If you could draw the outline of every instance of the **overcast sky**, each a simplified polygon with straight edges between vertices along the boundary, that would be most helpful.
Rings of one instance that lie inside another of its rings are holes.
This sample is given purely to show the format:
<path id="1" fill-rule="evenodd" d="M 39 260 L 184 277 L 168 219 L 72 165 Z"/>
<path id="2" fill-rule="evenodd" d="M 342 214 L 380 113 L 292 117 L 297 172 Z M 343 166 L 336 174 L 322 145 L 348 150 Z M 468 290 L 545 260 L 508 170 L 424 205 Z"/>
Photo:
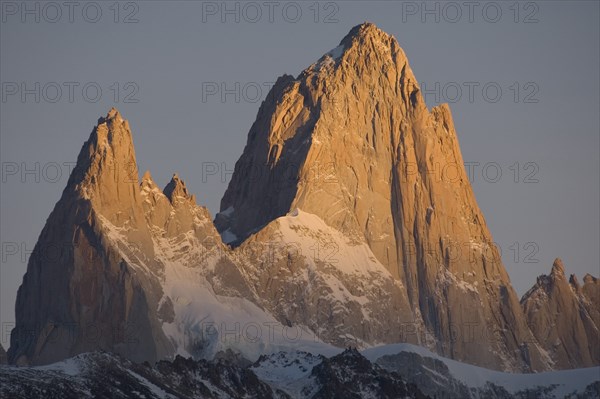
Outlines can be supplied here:
<path id="1" fill-rule="evenodd" d="M 464 159 L 471 165 L 474 191 L 518 294 L 523 294 L 540 274 L 549 272 L 553 259 L 561 256 L 568 273 L 599 275 L 599 111 L 600 107 L 599 10 L 598 1 L 475 2 L 471 10 L 461 2 L 428 2 L 425 11 L 421 2 L 330 2 L 228 3 L 225 10 L 222 2 L 158 1 L 80 3 L 71 9 L 59 3 L 26 2 L 28 10 L 22 10 L 23 2 L 3 2 L 0 35 L 0 79 L 3 87 L 0 117 L 2 180 L 0 188 L 2 260 L 0 267 L 2 345 L 7 346 L 6 334 L 14 320 L 14 301 L 26 267 L 27 256 L 67 182 L 69 169 L 97 120 L 115 105 L 131 123 L 140 173 L 149 168 L 158 184 L 163 186 L 176 171 L 214 216 L 259 106 L 271 83 L 284 73 L 296 75 L 337 44 L 353 26 L 368 20 L 398 38 L 425 93 L 428 106 L 450 101 Z"/>

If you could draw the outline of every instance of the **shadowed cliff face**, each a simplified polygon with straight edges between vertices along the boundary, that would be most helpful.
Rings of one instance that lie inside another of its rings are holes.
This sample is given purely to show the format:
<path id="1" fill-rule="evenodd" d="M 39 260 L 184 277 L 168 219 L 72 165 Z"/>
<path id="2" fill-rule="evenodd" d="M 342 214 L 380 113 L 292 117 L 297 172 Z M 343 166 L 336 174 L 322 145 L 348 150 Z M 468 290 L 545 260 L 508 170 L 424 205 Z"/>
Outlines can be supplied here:
<path id="1" fill-rule="evenodd" d="M 544 363 L 524 319 L 519 303 L 475 199 L 465 171 L 449 107 L 444 105 L 428 110 L 406 57 L 396 40 L 367 22 L 352 29 L 339 45 L 294 79 L 288 76 L 280 78 L 260 110 L 222 202 L 215 222 L 221 232 L 233 233 L 238 239 L 235 245 L 276 218 L 296 208 L 317 215 L 329 225 L 357 241 L 366 243 L 378 260 L 404 287 L 415 325 L 424 323 L 427 333 L 434 337 L 437 351 L 446 355 L 494 367 L 541 369 Z"/>
<path id="2" fill-rule="evenodd" d="M 584 283 L 582 287 L 574 275 L 567 281 L 563 264 L 560 259 L 555 259 L 550 275 L 543 275 L 538 278 L 536 284 L 521 298 L 521 304 L 533 333 L 539 342 L 548 352 L 555 364 L 565 368 L 588 367 L 600 364 L 600 309 L 600 282 L 589 274 L 584 277 Z"/>

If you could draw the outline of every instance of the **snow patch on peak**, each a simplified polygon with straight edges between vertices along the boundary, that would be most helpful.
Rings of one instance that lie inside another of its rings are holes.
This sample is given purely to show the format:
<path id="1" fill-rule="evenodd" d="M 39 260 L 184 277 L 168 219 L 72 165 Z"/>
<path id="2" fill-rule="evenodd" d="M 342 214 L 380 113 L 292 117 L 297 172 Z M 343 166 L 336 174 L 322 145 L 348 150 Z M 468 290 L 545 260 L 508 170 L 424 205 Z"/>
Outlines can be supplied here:
<path id="1" fill-rule="evenodd" d="M 176 354 L 186 357 L 212 359 L 219 352 L 230 349 L 235 353 L 240 353 L 244 358 L 254 361 L 262 354 L 288 350 L 303 349 L 321 351 L 331 350 L 330 346 L 321 342 L 309 329 L 301 325 L 287 326 L 280 323 L 269 313 L 255 303 L 256 298 L 247 285 L 244 272 L 233 262 L 227 249 L 217 245 L 205 247 L 192 230 L 184 236 L 171 239 L 155 234 L 153 238 L 157 257 L 165 266 L 165 274 L 161 282 L 164 295 L 159 305 L 168 304 L 172 307 L 172 317 L 163 321 L 162 330 L 171 341 L 176 349 Z"/>
<path id="2" fill-rule="evenodd" d="M 338 60 L 341 58 L 345 49 L 345 45 L 344 44 L 340 44 L 340 45 L 329 51 L 327 54 L 331 56 L 333 59 Z"/>
<path id="3" fill-rule="evenodd" d="M 340 45 L 332 49 L 324 54 L 313 66 L 315 71 L 319 72 L 324 69 L 328 67 L 334 67 L 341 59 L 343 55 L 345 50 L 345 44 L 340 44 Z"/>
<path id="4" fill-rule="evenodd" d="M 438 276 L 438 280 L 441 284 L 449 286 L 454 286 L 459 288 L 465 292 L 471 292 L 475 294 L 479 295 L 479 292 L 477 288 L 478 283 L 475 281 L 472 283 L 470 283 L 457 277 L 457 276 L 445 268 L 446 267 L 440 266 L 444 270 Z"/>
<path id="5" fill-rule="evenodd" d="M 293 244 L 311 265 L 324 262 L 347 274 L 365 274 L 378 273 L 392 277 L 389 272 L 376 258 L 366 243 L 353 241 L 337 230 L 326 224 L 319 216 L 295 208 L 293 211 L 277 219 L 273 223 L 278 226 L 278 234 L 274 235 L 275 239 L 285 244 Z"/>

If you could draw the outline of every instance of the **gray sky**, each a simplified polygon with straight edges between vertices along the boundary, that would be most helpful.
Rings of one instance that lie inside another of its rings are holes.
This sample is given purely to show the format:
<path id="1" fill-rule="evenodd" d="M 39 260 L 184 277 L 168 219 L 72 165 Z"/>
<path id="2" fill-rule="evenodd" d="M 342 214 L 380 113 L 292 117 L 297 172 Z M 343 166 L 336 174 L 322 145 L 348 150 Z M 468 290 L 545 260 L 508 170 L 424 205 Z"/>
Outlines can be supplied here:
<path id="1" fill-rule="evenodd" d="M 115 104 L 132 126 L 140 173 L 149 168 L 159 185 L 165 185 L 176 171 L 214 216 L 257 110 L 271 83 L 284 73 L 295 75 L 337 44 L 352 26 L 368 20 L 395 36 L 403 47 L 431 107 L 438 102 L 450 102 L 464 158 L 472 166 L 474 191 L 517 291 L 522 295 L 534 282 L 537 275 L 549 272 L 554 257 L 562 257 L 568 273 L 599 275 L 599 111 L 600 107 L 599 8 L 598 1 L 478 2 L 471 12 L 462 2 L 426 3 L 431 13 L 422 14 L 422 2 L 317 2 L 281 2 L 273 7 L 272 17 L 264 2 L 226 3 L 232 13 L 224 12 L 222 2 L 164 1 L 119 2 L 118 14 L 113 2 L 80 3 L 72 11 L 56 2 L 61 9 L 30 0 L 27 5 L 34 13 L 22 15 L 22 2 L 2 2 L 0 37 L 0 79 L 3 85 L 0 117 L 2 180 L 0 187 L 2 259 L 0 266 L 0 314 L 3 347 L 14 316 L 14 299 L 26 267 L 26 258 L 67 181 L 69 169 L 97 119 Z M 21 89 L 34 89 L 38 82 L 39 103 L 33 94 L 22 95 Z M 35 21 L 35 8 L 39 6 L 39 22 Z M 98 86 L 103 93 L 93 102 Z M 230 93 L 221 98 L 222 87 Z"/>

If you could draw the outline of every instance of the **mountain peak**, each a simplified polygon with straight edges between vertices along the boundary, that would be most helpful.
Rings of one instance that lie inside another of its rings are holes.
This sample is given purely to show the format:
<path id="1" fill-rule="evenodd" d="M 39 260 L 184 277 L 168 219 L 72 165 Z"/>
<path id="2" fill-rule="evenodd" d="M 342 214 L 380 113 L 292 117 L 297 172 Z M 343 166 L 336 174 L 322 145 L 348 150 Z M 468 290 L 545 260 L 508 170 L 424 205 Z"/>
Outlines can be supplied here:
<path id="1" fill-rule="evenodd" d="M 313 67 L 303 72 L 312 71 L 320 72 L 324 70 L 328 70 L 328 66 L 335 65 L 334 71 L 342 63 L 341 60 L 350 65 L 354 65 L 360 70 L 365 72 L 392 69 L 396 69 L 399 71 L 406 65 L 407 61 L 405 54 L 394 37 L 378 28 L 377 26 L 369 22 L 365 22 L 352 28 L 349 32 L 340 42 L 338 46 L 327 52 L 323 55 Z M 390 68 L 391 64 L 396 64 L 395 67 Z"/>
<path id="2" fill-rule="evenodd" d="M 178 202 L 178 198 L 183 198 L 187 200 L 191 199 L 194 200 L 194 196 L 190 195 L 184 181 L 180 179 L 177 173 L 175 173 L 170 181 L 164 189 L 163 192 L 168 199 L 172 203 Z"/>
<path id="3" fill-rule="evenodd" d="M 553 363 L 562 367 L 590 367 L 598 364 L 599 352 L 587 349 L 594 347 L 593 343 L 598 342 L 599 336 L 597 326 L 600 316 L 596 309 L 598 296 L 594 287 L 585 284 L 581 286 L 576 276 L 571 274 L 567 283 L 564 265 L 560 258 L 556 258 L 553 264 L 550 276 L 544 275 L 538 277 L 538 281 L 524 296 L 521 303 L 527 322 L 535 338 L 544 349 Z"/>
<path id="4" fill-rule="evenodd" d="M 117 108 L 113 107 L 112 107 L 105 116 L 99 118 L 97 124 L 98 126 L 103 125 L 121 124 L 124 122 L 126 122 Z"/>
<path id="5" fill-rule="evenodd" d="M 149 170 L 146 170 L 143 175 L 142 180 L 142 182 L 147 181 L 151 181 L 153 180 L 151 174 Z"/>
<path id="6" fill-rule="evenodd" d="M 122 119 L 121 115 L 117 108 L 113 107 L 111 107 L 107 114 L 106 119 L 118 119 L 118 118 Z"/>
<path id="7" fill-rule="evenodd" d="M 449 352 L 485 365 L 517 369 L 524 359 L 498 355 L 504 351 L 519 354 L 517 343 L 530 338 L 504 266 L 498 261 L 490 268 L 482 258 L 449 260 L 448 239 L 472 243 L 472 250 L 483 251 L 492 240 L 468 180 L 450 110 L 446 105 L 428 110 L 406 55 L 395 38 L 367 22 L 351 29 L 338 46 L 302 72 L 297 79 L 283 78 L 274 86 L 259 110 L 220 206 L 226 217 L 221 216 L 214 222 L 226 240 L 244 246 L 247 239 L 277 219 L 297 208 L 322 220 L 324 224 L 365 247 L 382 269 L 406 288 L 398 295 L 398 306 L 416 325 L 431 329 L 439 342 L 451 342 L 453 333 L 447 327 L 454 318 L 461 319 L 476 313 L 481 325 L 489 325 L 486 320 L 497 320 L 494 330 L 510 331 L 503 342 L 481 335 L 476 344 L 447 346 Z M 428 171 L 441 163 L 459 165 L 457 172 L 460 178 L 452 181 L 432 178 Z M 494 291 L 494 300 L 484 303 L 465 298 L 459 306 L 453 299 L 461 290 L 473 290 L 483 297 Z M 368 337 L 357 328 L 355 337 L 369 341 L 377 334 L 379 340 L 388 339 L 372 325 Z M 541 368 L 541 355 L 533 350 L 528 361 L 535 370 Z M 448 288 L 455 290 L 434 305 L 430 300 Z M 517 329 L 501 316 L 507 313 L 515 314 Z M 429 246 L 437 248 L 425 257 L 417 256 Z M 438 271 L 441 264 L 449 271 L 441 278 Z M 512 299 L 506 301 L 500 299 L 503 291 Z M 456 225 L 448 220 L 461 220 Z"/>
<path id="8" fill-rule="evenodd" d="M 378 28 L 375 24 L 369 22 L 365 22 L 352 28 L 346 36 L 341 40 L 340 45 L 347 49 L 353 46 L 369 46 L 371 50 L 380 51 L 383 49 L 389 49 L 394 45 L 399 48 L 397 41 L 394 36 L 389 34 Z"/>
<path id="9" fill-rule="evenodd" d="M 154 181 L 149 170 L 148 171 L 147 169 L 143 175 L 140 186 L 141 186 L 142 190 L 147 189 L 145 190 L 151 191 L 156 190 L 160 191 L 160 190 L 157 185 Z"/>
<path id="10" fill-rule="evenodd" d="M 556 258 L 553 264 L 551 274 L 552 277 L 560 277 L 565 278 L 565 271 L 563 263 L 561 259 L 560 258 Z"/>
<path id="11" fill-rule="evenodd" d="M 579 291 L 581 287 L 577 277 L 575 274 L 571 274 L 569 278 L 569 282 L 570 284 L 575 290 L 577 292 Z"/>
<path id="12" fill-rule="evenodd" d="M 133 143 L 131 131 L 128 123 L 121 115 L 117 109 L 113 107 L 109 111 L 106 116 L 98 119 L 98 122 L 86 144 L 91 143 L 96 152 L 103 152 L 106 145 L 110 146 L 114 155 L 122 149 L 125 154 L 129 157 L 133 151 Z M 127 162 L 133 161 L 128 159 Z"/>
<path id="13" fill-rule="evenodd" d="M 124 120 L 116 108 L 112 108 L 105 117 L 99 118 L 87 141 L 83 145 L 78 157 L 76 166 L 69 179 L 69 186 L 77 190 L 86 198 L 96 198 L 100 204 L 109 208 L 120 199 L 131 196 L 136 197 L 133 187 L 138 186 L 138 173 L 132 134 L 128 122 Z"/>
<path id="14" fill-rule="evenodd" d="M 353 27 L 346 36 L 342 39 L 341 44 L 348 39 L 353 38 L 363 38 L 371 36 L 383 36 L 390 37 L 390 35 L 380 29 L 374 24 L 366 21 L 362 23 Z"/>

